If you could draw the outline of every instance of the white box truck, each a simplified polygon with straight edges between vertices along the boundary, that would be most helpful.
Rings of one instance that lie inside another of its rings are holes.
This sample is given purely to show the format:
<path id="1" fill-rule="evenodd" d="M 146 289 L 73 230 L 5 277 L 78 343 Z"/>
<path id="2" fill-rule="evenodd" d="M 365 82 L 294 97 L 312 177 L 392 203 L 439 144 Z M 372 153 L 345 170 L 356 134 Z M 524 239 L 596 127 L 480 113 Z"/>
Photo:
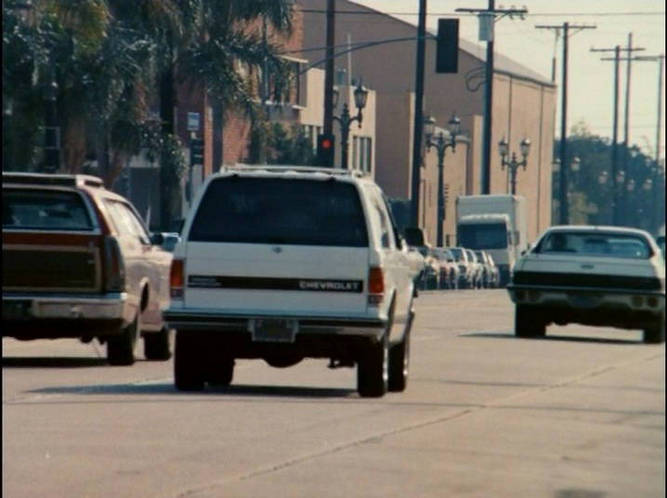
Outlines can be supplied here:
<path id="1" fill-rule="evenodd" d="M 509 195 L 482 195 L 458 196 L 456 202 L 457 230 L 457 245 L 475 250 L 484 250 L 491 254 L 500 272 L 500 283 L 503 287 L 508 283 L 512 267 L 522 251 L 528 248 L 526 217 L 526 205 L 524 196 Z"/>

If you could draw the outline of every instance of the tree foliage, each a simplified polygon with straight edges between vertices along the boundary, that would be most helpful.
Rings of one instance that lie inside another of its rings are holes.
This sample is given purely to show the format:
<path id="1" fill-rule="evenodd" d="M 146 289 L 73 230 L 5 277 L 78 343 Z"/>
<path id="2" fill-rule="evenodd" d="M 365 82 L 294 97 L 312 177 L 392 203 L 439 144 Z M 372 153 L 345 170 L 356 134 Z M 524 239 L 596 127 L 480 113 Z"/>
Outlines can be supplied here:
<path id="1" fill-rule="evenodd" d="M 275 31 L 290 31 L 291 2 L 287 0 L 67 0 L 33 0 L 29 9 L 24 8 L 26 2 L 3 0 L 3 163 L 3 169 L 37 170 L 42 160 L 43 127 L 45 116 L 45 88 L 53 79 L 57 84 L 57 113 L 61 134 L 61 170 L 74 173 L 81 171 L 86 160 L 96 159 L 103 167 L 101 172 L 110 186 L 132 156 L 145 149 L 174 173 L 181 174 L 183 159 L 173 129 L 160 131 L 160 82 L 166 72 L 172 71 L 181 80 L 196 84 L 226 108 L 253 112 L 255 105 L 251 77 L 262 67 L 279 74 L 284 64 L 277 56 L 278 47 L 258 36 L 257 23 L 261 21 Z"/>
<path id="2" fill-rule="evenodd" d="M 567 150 L 568 154 L 567 163 L 571 165 L 575 156 L 580 159 L 579 171 L 568 171 L 570 222 L 578 224 L 612 224 L 613 201 L 617 201 L 620 214 L 619 224 L 646 229 L 654 233 L 664 224 L 665 214 L 665 182 L 664 165 L 656 164 L 655 160 L 645 154 L 635 145 L 628 147 L 623 144 L 618 144 L 617 161 L 617 170 L 624 172 L 625 176 L 622 182 L 617 182 L 615 196 L 614 191 L 612 155 L 612 145 L 608 139 L 592 134 L 586 124 L 582 122 L 573 126 L 568 139 Z M 558 172 L 553 180 L 555 208 L 560 197 Z M 558 155 L 561 143 L 557 140 L 553 151 Z"/>

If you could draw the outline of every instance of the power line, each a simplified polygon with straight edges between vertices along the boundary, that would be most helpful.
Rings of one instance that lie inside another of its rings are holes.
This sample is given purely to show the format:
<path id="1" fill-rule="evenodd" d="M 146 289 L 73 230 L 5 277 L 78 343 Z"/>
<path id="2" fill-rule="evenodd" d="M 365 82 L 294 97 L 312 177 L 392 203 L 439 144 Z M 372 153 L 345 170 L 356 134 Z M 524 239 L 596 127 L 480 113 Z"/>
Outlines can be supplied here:
<path id="1" fill-rule="evenodd" d="M 577 16 L 584 17 L 607 16 L 605 17 L 620 16 L 648 16 L 665 15 L 666 11 L 642 11 L 614 12 L 609 11 L 605 12 L 566 12 L 544 13 L 530 13 L 526 12 L 525 15 L 531 17 L 547 17 L 566 16 L 570 17 Z M 390 11 L 386 12 L 376 11 L 354 10 L 336 10 L 335 14 L 364 15 L 393 15 L 418 16 L 420 13 L 412 12 L 404 12 Z M 475 16 L 476 14 L 472 12 L 459 13 L 455 12 L 430 12 L 426 16 L 449 16 L 466 17 Z M 320 13 L 325 14 L 327 10 L 321 9 L 301 9 L 302 12 L 309 13 Z"/>

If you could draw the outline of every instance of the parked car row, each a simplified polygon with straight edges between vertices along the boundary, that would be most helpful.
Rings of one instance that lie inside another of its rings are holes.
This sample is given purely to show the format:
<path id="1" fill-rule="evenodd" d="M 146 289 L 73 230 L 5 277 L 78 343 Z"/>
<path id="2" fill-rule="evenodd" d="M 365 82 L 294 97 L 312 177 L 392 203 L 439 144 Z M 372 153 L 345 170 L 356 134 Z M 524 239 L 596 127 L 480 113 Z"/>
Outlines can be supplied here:
<path id="1" fill-rule="evenodd" d="M 420 289 L 460 289 L 493 288 L 498 287 L 500 279 L 499 271 L 491 255 L 485 251 L 475 251 L 461 247 L 435 247 L 425 244 L 416 248 L 424 258 L 424 269 L 419 284 Z"/>

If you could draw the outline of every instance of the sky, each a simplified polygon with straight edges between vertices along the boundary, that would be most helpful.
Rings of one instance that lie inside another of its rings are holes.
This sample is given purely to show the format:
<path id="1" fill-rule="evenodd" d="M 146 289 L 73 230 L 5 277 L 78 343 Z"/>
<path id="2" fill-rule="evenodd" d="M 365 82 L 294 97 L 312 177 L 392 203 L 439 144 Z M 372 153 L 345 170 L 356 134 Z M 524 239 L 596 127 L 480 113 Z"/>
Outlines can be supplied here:
<path id="1" fill-rule="evenodd" d="M 659 55 L 665 53 L 665 0 L 520 0 L 514 3 L 495 0 L 495 8 L 526 7 L 528 12 L 524 20 L 505 17 L 495 22 L 495 53 L 501 53 L 550 79 L 554 53 L 557 58 L 556 82 L 559 88 L 559 100 L 556 121 L 556 135 L 560 136 L 561 78 L 563 45 L 561 36 L 556 45 L 554 30 L 536 29 L 535 25 L 561 25 L 565 22 L 580 25 L 594 25 L 597 29 L 572 30 L 569 39 L 568 84 L 568 132 L 574 124 L 583 121 L 594 135 L 611 138 L 613 125 L 614 62 L 599 60 L 603 57 L 613 57 L 613 52 L 604 53 L 590 52 L 591 48 L 612 48 L 616 45 L 627 46 L 629 33 L 633 34 L 632 47 L 641 47 L 646 50 L 633 52 L 635 56 Z M 633 61 L 631 67 L 629 141 L 653 157 L 655 153 L 658 115 L 658 61 Z M 454 12 L 456 8 L 488 8 L 488 0 L 427 0 L 427 27 L 437 31 L 437 18 L 458 16 L 460 20 L 460 37 L 472 42 L 482 44 L 478 39 L 478 21 L 476 16 Z M 420 0 L 354 0 L 359 3 L 392 14 L 416 25 Z M 624 120 L 626 93 L 626 62 L 622 62 L 620 68 L 618 141 L 624 140 Z M 660 157 L 664 158 L 665 127 L 664 68 L 660 150 Z"/>

